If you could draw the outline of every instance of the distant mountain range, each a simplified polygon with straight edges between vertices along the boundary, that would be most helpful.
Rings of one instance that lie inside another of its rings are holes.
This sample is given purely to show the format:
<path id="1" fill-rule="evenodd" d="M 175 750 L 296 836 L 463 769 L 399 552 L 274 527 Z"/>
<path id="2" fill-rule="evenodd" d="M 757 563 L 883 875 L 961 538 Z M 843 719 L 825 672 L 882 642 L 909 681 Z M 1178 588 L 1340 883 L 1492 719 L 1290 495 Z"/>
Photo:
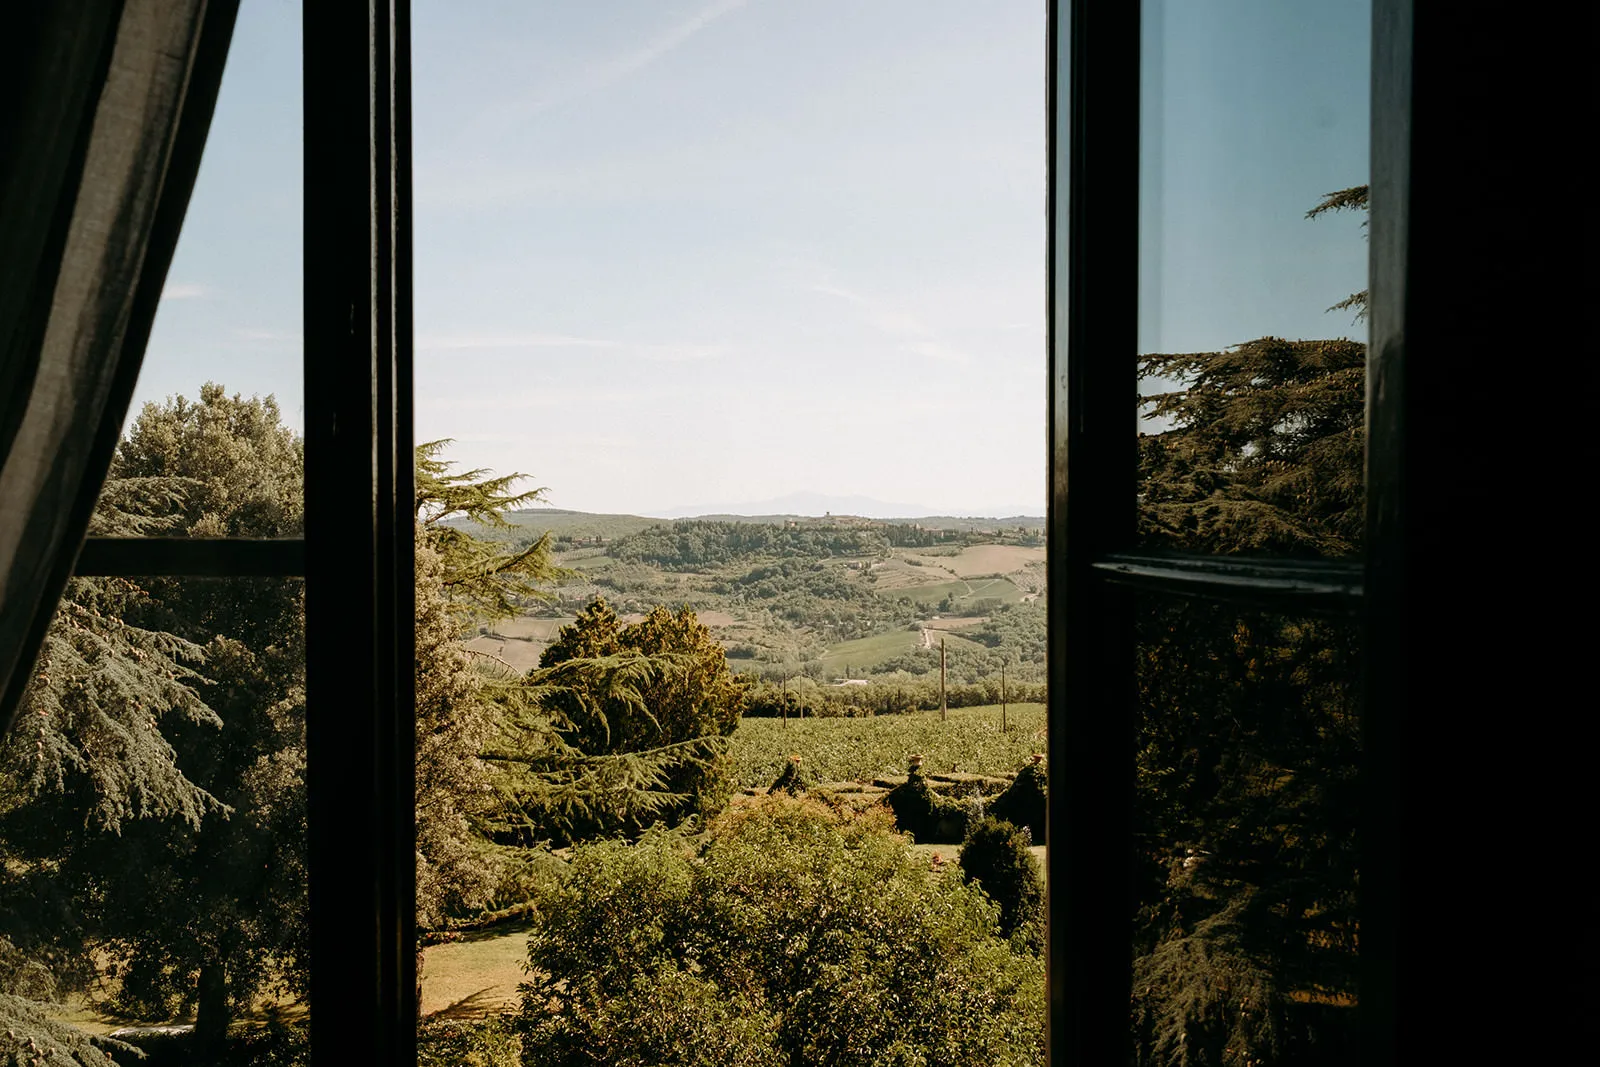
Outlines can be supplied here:
<path id="1" fill-rule="evenodd" d="M 943 510 L 914 504 L 890 502 L 863 496 L 839 496 L 806 492 L 801 492 L 762 501 L 681 506 L 650 512 L 649 517 L 673 519 L 682 518 L 734 516 L 749 517 L 846 515 L 882 519 L 899 519 L 937 516 L 959 518 L 1043 517 L 1045 510 L 1041 505 L 1008 505 L 1000 508 Z"/>

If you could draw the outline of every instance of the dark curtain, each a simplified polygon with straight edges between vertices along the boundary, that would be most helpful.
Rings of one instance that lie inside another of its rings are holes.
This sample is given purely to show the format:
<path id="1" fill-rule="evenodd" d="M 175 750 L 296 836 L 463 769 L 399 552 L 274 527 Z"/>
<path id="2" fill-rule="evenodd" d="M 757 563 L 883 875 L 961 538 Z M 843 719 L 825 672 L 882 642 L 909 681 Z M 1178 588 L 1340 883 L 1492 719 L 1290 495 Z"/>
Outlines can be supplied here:
<path id="1" fill-rule="evenodd" d="M 211 119 L 237 10 L 237 0 L 76 0 L 10 5 L 0 19 L 0 238 L 0 725 L 8 729 L 30 679 L 33 661 L 69 577 L 120 434 Z"/>

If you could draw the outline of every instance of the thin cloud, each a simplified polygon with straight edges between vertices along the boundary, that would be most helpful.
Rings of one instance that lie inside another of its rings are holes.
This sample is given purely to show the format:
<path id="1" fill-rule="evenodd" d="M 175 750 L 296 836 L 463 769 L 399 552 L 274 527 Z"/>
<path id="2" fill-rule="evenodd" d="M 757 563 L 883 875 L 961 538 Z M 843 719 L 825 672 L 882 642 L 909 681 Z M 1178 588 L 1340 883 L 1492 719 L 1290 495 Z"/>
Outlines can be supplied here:
<path id="1" fill-rule="evenodd" d="M 534 114 L 584 97 L 616 84 L 640 72 L 683 45 L 703 30 L 728 14 L 746 5 L 747 0 L 715 0 L 679 22 L 667 28 L 636 48 L 592 64 L 569 80 L 548 87 L 540 93 L 483 118 L 493 121 L 495 125 L 518 122 Z"/>
<path id="2" fill-rule="evenodd" d="M 187 283 L 167 284 L 163 289 L 160 299 L 161 303 L 171 300 L 200 299 L 212 295 L 210 287 L 199 284 Z"/>
<path id="3" fill-rule="evenodd" d="M 417 340 L 417 350 L 424 352 L 446 352 L 543 349 L 580 349 L 612 353 L 620 357 L 679 363 L 721 357 L 731 351 L 727 345 L 689 342 L 635 342 L 560 334 L 526 333 L 521 334 L 471 335 L 451 335 L 424 337 Z"/>
<path id="4" fill-rule="evenodd" d="M 967 354 L 944 340 L 915 315 L 872 298 L 825 281 L 809 286 L 812 291 L 844 300 L 860 309 L 864 320 L 883 334 L 899 342 L 900 351 L 945 363 L 966 364 L 972 362 Z"/>

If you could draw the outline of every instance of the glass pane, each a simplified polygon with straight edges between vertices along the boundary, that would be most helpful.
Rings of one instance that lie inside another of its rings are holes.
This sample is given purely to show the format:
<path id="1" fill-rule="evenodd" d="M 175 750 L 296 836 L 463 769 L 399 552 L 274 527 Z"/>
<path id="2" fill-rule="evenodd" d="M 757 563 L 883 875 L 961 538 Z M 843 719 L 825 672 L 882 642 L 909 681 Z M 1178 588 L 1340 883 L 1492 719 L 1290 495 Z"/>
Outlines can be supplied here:
<path id="1" fill-rule="evenodd" d="M 800 4 L 416 5 L 417 436 L 446 442 L 425 455 L 424 536 L 438 570 L 420 575 L 423 757 L 419 811 L 424 1056 L 443 1064 L 518 1045 L 525 1064 L 1043 1062 L 1042 898 L 1045 657 L 1044 507 L 1045 23 L 1038 3 L 825 2 Z M 527 591 L 468 590 L 450 576 L 521 549 L 564 570 L 530 568 Z M 492 490 L 493 506 L 465 516 L 465 484 L 522 470 L 536 478 Z M 462 722 L 494 739 L 480 765 Z"/>
<path id="2" fill-rule="evenodd" d="M 91 534 L 105 536 L 299 536 L 299 482 L 275 484 L 275 497 L 247 513 L 227 508 L 225 498 L 235 487 L 218 484 L 206 490 L 186 479 L 196 476 L 196 465 L 163 460 L 190 448 L 210 449 L 228 437 L 249 436 L 260 459 L 259 471 L 238 470 L 239 486 L 300 460 L 297 448 L 279 428 L 280 420 L 297 434 L 302 424 L 302 137 L 301 4 L 288 2 L 241 4 L 205 152 L 149 340 L 112 478 L 162 480 L 140 485 L 140 500 L 182 500 L 181 510 L 164 509 L 165 521 L 149 521 L 135 499 L 110 496 L 134 483 L 111 484 Z M 166 446 L 175 432 L 183 446 L 176 454 Z M 162 410 L 154 418 L 145 409 L 149 403 Z"/>
<path id="3" fill-rule="evenodd" d="M 1195 552 L 1337 559 L 1360 553 L 1362 510 L 1370 16 L 1368 0 L 1302 6 L 1265 0 L 1148 0 L 1143 4 L 1138 351 L 1140 355 L 1140 545 Z"/>
<path id="4" fill-rule="evenodd" d="M 152 1062 L 246 1064 L 305 1062 L 307 905 L 305 853 L 303 595 L 300 580 L 246 579 L 74 578 L 49 631 L 15 728 L 0 744 L 0 995 L 0 1054 L 36 1062 L 109 1063 L 88 1046 L 91 1037 L 121 1040 L 151 1053 Z"/>
<path id="5" fill-rule="evenodd" d="M 1137 682 L 1136 905 L 1132 1036 L 1137 1064 L 1342 1064 L 1354 1061 L 1358 875 L 1356 850 L 1359 660 L 1356 627 L 1346 622 L 1241 612 L 1225 606 L 1143 596 L 1136 598 Z"/>

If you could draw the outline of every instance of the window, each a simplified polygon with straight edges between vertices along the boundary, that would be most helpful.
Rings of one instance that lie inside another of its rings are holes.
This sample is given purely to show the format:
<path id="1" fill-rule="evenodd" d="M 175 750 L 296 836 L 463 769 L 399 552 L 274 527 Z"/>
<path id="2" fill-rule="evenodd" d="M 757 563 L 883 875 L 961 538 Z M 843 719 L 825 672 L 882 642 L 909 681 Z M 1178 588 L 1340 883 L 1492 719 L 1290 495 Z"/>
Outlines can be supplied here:
<path id="1" fill-rule="evenodd" d="M 1548 575 L 1549 531 L 1569 529 L 1578 461 L 1591 449 L 1582 419 L 1552 412 L 1550 370 L 1521 364 L 1582 350 L 1588 294 L 1564 257 L 1586 200 L 1568 153 L 1587 35 L 1516 11 L 1484 13 L 1374 0 L 1369 404 L 1362 560 L 1161 554 L 1138 542 L 1134 505 L 1138 452 L 1127 421 L 1139 346 L 1140 10 L 1113 0 L 1062 0 L 1052 6 L 1051 580 L 1053 761 L 1050 938 L 1052 1063 L 1124 1062 L 1133 971 L 1127 923 L 1133 887 L 1136 652 L 1175 632 L 1140 630 L 1152 613 L 1333 630 L 1359 645 L 1364 669 L 1359 714 L 1360 1040 L 1364 1063 L 1430 1058 L 1536 1058 L 1563 1009 L 1533 974 L 1534 948 L 1571 939 L 1573 887 L 1558 878 L 1558 864 L 1576 868 L 1568 826 L 1581 801 L 1544 783 L 1581 780 L 1561 759 L 1572 723 L 1593 698 L 1575 686 L 1588 629 L 1550 616 L 1541 598 L 1558 585 L 1583 608 L 1593 601 L 1591 567 Z M 407 7 L 306 5 L 306 530 L 304 543 L 146 543 L 90 542 L 79 573 L 306 577 L 313 996 L 340 1008 L 316 1015 L 313 1061 L 401 1063 L 413 1057 L 411 890 L 411 518 Z M 1496 1012 L 1484 1013 L 1475 995 L 1439 1008 L 1422 999 L 1467 974 L 1493 988 Z M 1430 878 L 1471 862 L 1470 901 L 1425 902 Z M 1497 941 L 1519 953 L 1514 969 L 1485 974 L 1478 954 Z M 1430 768 L 1411 789 L 1400 788 L 1407 761 Z M 1495 859 L 1465 861 L 1492 832 Z"/>

